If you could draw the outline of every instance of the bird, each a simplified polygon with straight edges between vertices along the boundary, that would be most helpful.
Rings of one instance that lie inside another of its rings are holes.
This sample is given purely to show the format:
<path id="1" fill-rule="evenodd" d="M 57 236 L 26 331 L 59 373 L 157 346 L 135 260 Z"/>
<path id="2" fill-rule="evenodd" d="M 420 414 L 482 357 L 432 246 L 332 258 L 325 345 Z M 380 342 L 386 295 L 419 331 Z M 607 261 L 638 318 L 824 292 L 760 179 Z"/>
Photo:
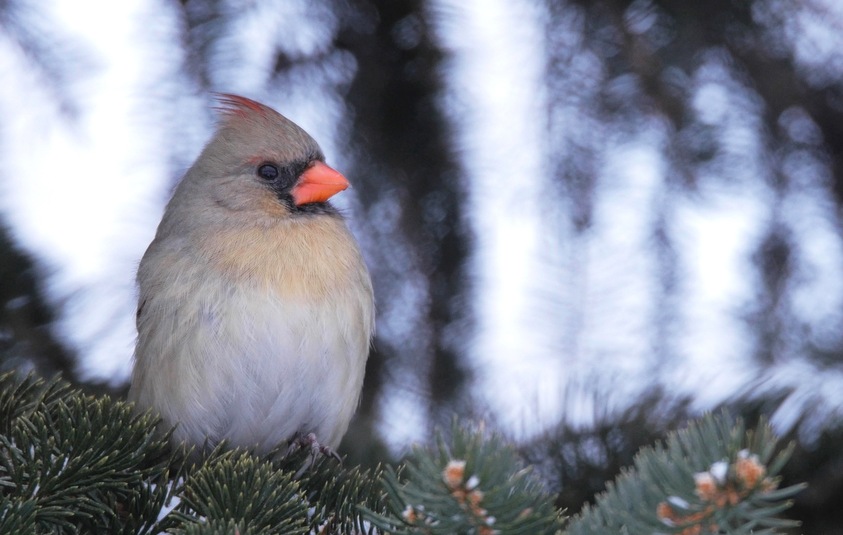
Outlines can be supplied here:
<path id="1" fill-rule="evenodd" d="M 172 428 L 171 441 L 203 452 L 221 443 L 263 454 L 276 451 L 277 445 L 306 439 L 333 456 L 358 405 L 375 323 L 375 308 L 371 279 L 359 246 L 340 213 L 328 200 L 349 186 L 348 179 L 327 164 L 318 143 L 298 125 L 264 104 L 234 94 L 217 94 L 219 120 L 215 133 L 175 188 L 155 234 L 138 267 L 137 339 L 128 398 L 139 411 L 157 413 L 164 428 Z"/>

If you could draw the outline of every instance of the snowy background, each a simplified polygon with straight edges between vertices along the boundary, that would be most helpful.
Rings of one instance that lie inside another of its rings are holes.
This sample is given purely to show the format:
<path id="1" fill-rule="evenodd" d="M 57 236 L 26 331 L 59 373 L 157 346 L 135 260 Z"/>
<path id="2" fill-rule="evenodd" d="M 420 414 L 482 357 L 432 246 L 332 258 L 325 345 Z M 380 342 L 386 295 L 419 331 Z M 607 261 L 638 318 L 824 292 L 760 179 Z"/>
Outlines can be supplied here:
<path id="1" fill-rule="evenodd" d="M 723 42 L 702 41 L 685 23 L 714 26 L 670 3 L 637 1 L 601 10 L 586 3 L 493 0 L 378 3 L 282 1 L 175 3 L 151 0 L 66 2 L 14 0 L 0 5 L 0 217 L 17 245 L 32 257 L 57 320 L 51 332 L 78 359 L 81 378 L 119 385 L 129 377 L 134 336 L 134 272 L 174 184 L 213 131 L 212 91 L 235 92 L 263 101 L 300 124 L 318 140 L 332 165 L 345 172 L 355 187 L 337 198 L 365 249 L 379 291 L 379 362 L 367 411 L 395 448 L 420 437 L 445 407 L 474 407 L 516 434 L 530 435 L 560 420 L 586 423 L 595 410 L 593 390 L 607 406 L 625 406 L 655 384 L 692 399 L 700 410 L 736 396 L 783 396 L 773 421 L 784 431 L 810 412 L 801 432 L 807 437 L 843 411 L 843 236 L 841 232 L 839 142 L 823 124 L 843 115 L 843 7 L 831 0 L 794 3 L 756 0 L 748 10 L 724 11 Z M 411 147 L 441 144 L 441 161 L 419 170 Z M 377 131 L 386 121 L 397 121 L 402 146 Z M 449 243 L 460 244 L 460 257 L 449 256 Z M 417 130 L 415 119 L 442 128 Z M 401 69 L 379 72 L 378 65 L 397 65 Z"/>

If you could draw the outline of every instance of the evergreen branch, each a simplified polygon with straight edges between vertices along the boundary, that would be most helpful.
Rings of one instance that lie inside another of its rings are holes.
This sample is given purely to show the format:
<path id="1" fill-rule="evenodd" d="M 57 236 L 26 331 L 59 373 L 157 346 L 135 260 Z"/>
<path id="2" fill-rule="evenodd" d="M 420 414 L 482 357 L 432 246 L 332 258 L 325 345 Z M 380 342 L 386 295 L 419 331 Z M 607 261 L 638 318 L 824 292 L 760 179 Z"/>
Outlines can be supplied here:
<path id="1" fill-rule="evenodd" d="M 299 483 L 312 507 L 312 513 L 309 524 L 311 533 L 326 534 L 354 533 L 359 534 L 372 532 L 372 527 L 368 525 L 361 509 L 385 511 L 385 498 L 380 482 L 383 471 L 379 468 L 371 471 L 358 468 L 346 469 L 338 464 L 334 459 L 320 456 L 315 459 L 307 457 L 305 470 L 300 469 Z M 279 468 L 289 470 L 302 463 L 301 453 L 280 458 L 276 463 Z"/>
<path id="2" fill-rule="evenodd" d="M 0 533 L 5 534 L 36 534 L 36 515 L 37 505 L 34 500 L 28 500 L 16 501 L 4 497 L 0 502 Z"/>
<path id="3" fill-rule="evenodd" d="M 391 534 L 448 534 L 463 533 L 490 534 L 496 533 L 517 534 L 553 533 L 561 526 L 560 517 L 538 479 L 521 462 L 513 448 L 496 435 L 487 435 L 482 428 L 474 430 L 458 426 L 455 421 L 449 445 L 439 433 L 436 447 L 432 449 L 415 448 L 400 472 L 387 467 L 384 477 L 384 485 L 387 497 L 387 511 L 385 515 L 367 509 L 367 516 L 375 526 Z"/>
<path id="4" fill-rule="evenodd" d="M 259 459 L 241 451 L 228 451 L 222 444 L 207 455 L 202 466 L 191 465 L 189 452 L 169 451 L 168 436 L 155 431 L 158 421 L 148 415 L 136 416 L 128 404 L 106 398 L 92 398 L 57 378 L 48 381 L 6 374 L 0 377 L 0 443 L 0 487 L 2 499 L 0 533 L 54 532 L 171 533 L 371 533 L 358 507 L 358 503 L 377 511 L 383 510 L 379 471 L 345 470 L 331 459 L 309 457 L 308 452 L 282 457 Z M 173 500 L 180 501 L 171 512 L 167 510 Z"/>
<path id="5" fill-rule="evenodd" d="M 633 468 L 625 471 L 597 498 L 595 506 L 588 506 L 571 520 L 566 535 L 602 534 L 611 532 L 635 534 L 673 533 L 688 535 L 703 533 L 774 533 L 773 529 L 793 527 L 799 523 L 775 517 L 791 505 L 790 499 L 803 487 L 799 485 L 777 490 L 778 474 L 792 451 L 787 447 L 776 455 L 776 442 L 770 426 L 762 422 L 755 431 L 746 432 L 742 420 L 734 421 L 723 413 L 715 416 L 709 414 L 687 428 L 669 435 L 665 443 L 641 450 L 636 457 Z"/>
<path id="6" fill-rule="evenodd" d="M 187 451 L 170 451 L 167 435 L 155 430 L 159 421 L 148 415 L 136 415 L 128 403 L 86 395 L 58 379 L 45 380 L 0 375 L 0 526 L 0 533 L 166 533 L 200 534 L 295 533 L 329 534 L 420 533 L 527 534 L 560 533 L 561 520 L 543 486 L 510 445 L 482 428 L 453 427 L 447 440 L 439 433 L 433 448 L 416 447 L 400 469 L 345 469 L 332 459 L 304 450 L 281 456 L 282 449 L 263 459 L 219 445 L 196 465 Z M 639 452 L 633 464 L 589 507 L 569 523 L 568 535 L 599 533 L 675 533 L 685 535 L 708 533 L 773 533 L 797 524 L 778 517 L 801 486 L 778 489 L 779 474 L 793 450 L 778 448 L 768 424 L 751 431 L 724 415 L 708 416 L 662 442 Z"/>
<path id="7" fill-rule="evenodd" d="M 11 432 L 11 426 L 18 418 L 29 415 L 38 410 L 43 410 L 52 406 L 71 391 L 70 385 L 56 376 L 46 381 L 31 374 L 21 379 L 16 372 L 12 371 L 0 375 L 0 432 L 7 437 Z"/>
<path id="8" fill-rule="evenodd" d="M 5 432 L 0 438 L 0 478 L 6 510 L 13 512 L 3 516 L 4 524 L 16 518 L 28 519 L 34 530 L 58 533 L 97 532 L 118 532 L 124 521 L 120 518 L 121 504 L 136 501 L 147 492 L 148 481 L 165 470 L 166 462 L 154 460 L 165 457 L 168 439 L 154 434 L 156 420 L 147 415 L 136 416 L 128 404 L 105 398 L 96 399 L 86 395 L 56 378 L 46 381 L 30 376 L 20 380 L 9 374 L 0 377 L 0 426 Z"/>
<path id="9" fill-rule="evenodd" d="M 241 450 L 235 450 L 215 454 L 186 479 L 182 496 L 182 501 L 170 515 L 174 525 L 170 533 L 214 533 L 234 527 L 236 532 L 242 534 L 303 534 L 307 532 L 307 510 L 309 506 L 298 484 L 291 473 L 275 470 L 270 462 L 256 458 Z M 193 526 L 197 524 L 203 524 L 202 529 Z"/>

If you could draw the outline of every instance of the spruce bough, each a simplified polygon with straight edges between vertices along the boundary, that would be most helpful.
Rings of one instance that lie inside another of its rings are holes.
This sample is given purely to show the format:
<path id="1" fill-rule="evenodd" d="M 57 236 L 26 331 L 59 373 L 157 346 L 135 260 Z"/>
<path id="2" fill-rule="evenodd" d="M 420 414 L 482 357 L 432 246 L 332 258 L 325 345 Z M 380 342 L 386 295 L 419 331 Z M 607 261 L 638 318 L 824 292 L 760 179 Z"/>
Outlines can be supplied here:
<path id="1" fill-rule="evenodd" d="M 168 437 L 154 431 L 159 420 L 150 415 L 136 415 L 130 404 L 105 397 L 95 398 L 57 378 L 47 380 L 8 373 L 0 376 L 0 534 L 60 533 L 325 534 L 401 533 L 408 534 L 630 534 L 779 533 L 797 523 L 778 517 L 801 487 L 778 488 L 778 476 L 791 451 L 779 449 L 767 423 L 750 430 L 724 413 L 708 415 L 656 445 L 640 451 L 634 463 L 592 505 L 565 523 L 537 474 L 520 459 L 511 443 L 479 426 L 466 426 L 455 423 L 446 435 L 439 432 L 433 446 L 416 446 L 399 467 L 370 470 L 340 466 L 336 461 L 300 451 L 286 457 L 258 457 L 240 450 L 214 449 L 200 465 L 185 463 L 185 452 L 169 450 Z"/>

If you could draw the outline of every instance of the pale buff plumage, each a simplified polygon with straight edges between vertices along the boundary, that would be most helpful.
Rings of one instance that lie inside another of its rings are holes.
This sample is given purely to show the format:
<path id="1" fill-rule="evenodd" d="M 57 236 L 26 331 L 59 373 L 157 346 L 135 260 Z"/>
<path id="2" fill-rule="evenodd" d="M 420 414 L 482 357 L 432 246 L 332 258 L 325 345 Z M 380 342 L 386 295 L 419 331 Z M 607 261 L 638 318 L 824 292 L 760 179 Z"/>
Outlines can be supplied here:
<path id="1" fill-rule="evenodd" d="M 298 207 L 255 174 L 262 162 L 292 162 L 322 158 L 317 145 L 304 131 L 272 110 L 242 98 L 229 96 L 223 99 L 223 118 L 219 129 L 175 191 L 156 234 L 139 266 L 138 340 L 129 398 L 142 410 L 150 409 L 160 414 L 166 426 L 177 424 L 173 441 L 197 445 L 227 440 L 231 444 L 264 452 L 297 434 L 314 433 L 321 445 L 337 447 L 358 404 L 374 321 L 374 306 L 369 276 L 357 245 L 339 214 L 323 204 Z"/>

